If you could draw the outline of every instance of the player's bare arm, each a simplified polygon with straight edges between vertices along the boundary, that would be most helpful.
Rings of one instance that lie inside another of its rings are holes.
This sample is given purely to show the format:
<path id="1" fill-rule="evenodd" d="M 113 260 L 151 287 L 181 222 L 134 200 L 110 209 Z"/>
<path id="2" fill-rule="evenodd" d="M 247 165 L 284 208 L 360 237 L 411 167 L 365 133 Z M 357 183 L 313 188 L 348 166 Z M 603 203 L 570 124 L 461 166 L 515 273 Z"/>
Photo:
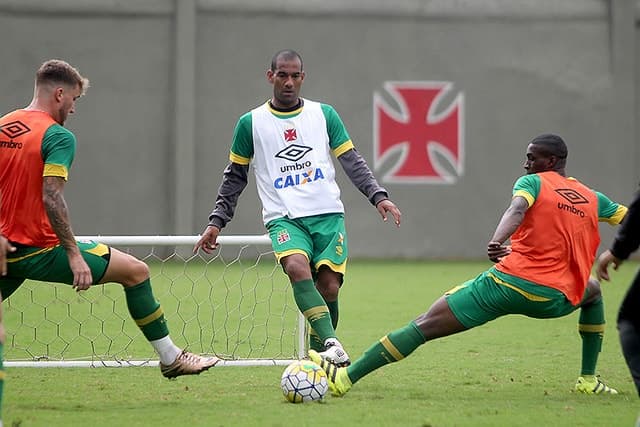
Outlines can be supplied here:
<path id="1" fill-rule="evenodd" d="M 61 244 L 65 248 L 69 260 L 69 264 L 74 276 L 73 286 L 77 291 L 88 289 L 92 282 L 92 278 L 91 271 L 81 255 L 74 236 L 70 223 L 67 205 L 63 195 L 65 180 L 59 177 L 51 176 L 45 176 L 43 179 L 43 202 L 49 221 Z"/>
<path id="2" fill-rule="evenodd" d="M 509 246 L 504 244 L 520 225 L 529 206 L 525 198 L 520 196 L 517 196 L 512 199 L 510 205 L 504 213 L 487 247 L 487 253 L 490 260 L 497 263 L 502 257 L 508 254 L 511 250 Z"/>

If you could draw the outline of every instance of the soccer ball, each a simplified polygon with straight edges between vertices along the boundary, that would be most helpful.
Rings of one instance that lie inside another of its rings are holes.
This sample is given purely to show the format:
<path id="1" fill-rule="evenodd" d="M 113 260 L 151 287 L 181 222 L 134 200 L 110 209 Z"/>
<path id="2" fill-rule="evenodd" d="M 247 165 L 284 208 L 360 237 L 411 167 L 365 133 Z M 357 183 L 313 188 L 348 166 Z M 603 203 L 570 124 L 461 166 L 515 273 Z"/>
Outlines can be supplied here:
<path id="1" fill-rule="evenodd" d="M 290 364 L 284 371 L 281 378 L 281 387 L 284 395 L 287 400 L 292 403 L 300 403 L 321 400 L 328 391 L 328 385 L 326 373 L 318 364 L 308 360 L 298 360 Z"/>

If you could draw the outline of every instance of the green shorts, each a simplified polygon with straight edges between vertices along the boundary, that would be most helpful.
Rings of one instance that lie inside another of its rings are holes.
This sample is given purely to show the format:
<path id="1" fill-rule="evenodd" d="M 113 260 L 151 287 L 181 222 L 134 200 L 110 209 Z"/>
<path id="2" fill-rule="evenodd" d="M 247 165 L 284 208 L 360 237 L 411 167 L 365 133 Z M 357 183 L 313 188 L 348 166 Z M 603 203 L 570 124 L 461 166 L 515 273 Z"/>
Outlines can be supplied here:
<path id="1" fill-rule="evenodd" d="M 448 304 L 456 318 L 467 328 L 472 328 L 508 314 L 519 314 L 534 318 L 555 318 L 567 315 L 578 309 L 579 305 L 572 305 L 562 292 L 552 288 L 536 284 L 499 272 L 495 268 L 491 269 L 445 293 Z M 586 292 L 583 299 L 587 297 Z"/>
<path id="2" fill-rule="evenodd" d="M 277 260 L 289 255 L 297 253 L 305 255 L 309 261 L 312 269 L 315 273 L 322 266 L 327 266 L 332 270 L 344 275 L 348 256 L 347 243 L 347 236 L 344 221 L 344 213 L 333 213 L 293 219 L 285 217 L 272 220 L 266 226 L 272 242 L 272 246 Z"/>
<path id="3" fill-rule="evenodd" d="M 0 278 L 0 290 L 3 298 L 8 298 L 26 279 L 69 284 L 73 284 L 73 274 L 70 268 L 65 248 L 59 245 L 46 248 L 40 248 L 17 245 L 17 250 L 7 255 L 8 271 L 7 276 Z M 92 272 L 93 284 L 99 283 L 106 271 L 110 258 L 110 248 L 102 243 L 92 242 L 78 242 L 78 246 L 83 257 Z"/>

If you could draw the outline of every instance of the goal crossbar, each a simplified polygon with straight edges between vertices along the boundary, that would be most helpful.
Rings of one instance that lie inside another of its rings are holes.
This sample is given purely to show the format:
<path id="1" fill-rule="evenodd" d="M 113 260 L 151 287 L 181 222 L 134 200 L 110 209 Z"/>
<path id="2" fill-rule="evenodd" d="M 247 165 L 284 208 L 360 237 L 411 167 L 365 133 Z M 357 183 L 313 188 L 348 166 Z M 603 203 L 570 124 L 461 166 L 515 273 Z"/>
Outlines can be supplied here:
<path id="1" fill-rule="evenodd" d="M 165 308 L 165 315 L 172 318 L 168 321 L 173 335 L 173 330 L 188 329 L 193 335 L 193 329 L 197 329 L 203 325 L 205 325 L 194 334 L 206 335 L 219 333 L 224 336 L 218 340 L 216 336 L 215 341 L 222 341 L 226 348 L 235 349 L 248 343 L 249 348 L 259 348 L 266 347 L 285 335 L 281 329 L 279 338 L 277 332 L 274 336 L 270 335 L 259 342 L 252 343 L 250 334 L 257 330 L 265 329 L 265 324 L 252 325 L 248 327 L 249 332 L 244 331 L 244 323 L 251 323 L 247 318 L 258 313 L 250 307 L 247 312 L 235 313 L 240 311 L 239 307 L 227 305 L 227 299 L 238 299 L 238 303 L 244 310 L 248 310 L 244 299 L 263 284 L 257 282 L 262 279 L 258 276 L 253 285 L 256 289 L 242 290 L 244 294 L 239 297 L 222 294 L 218 297 L 218 287 L 223 292 L 232 292 L 231 288 L 247 286 L 242 282 L 247 276 L 252 277 L 248 272 L 253 270 L 261 259 L 273 256 L 270 247 L 259 252 L 258 259 L 254 264 L 243 262 L 240 254 L 229 262 L 220 255 L 220 261 L 215 260 L 221 265 L 222 277 L 213 279 L 206 278 L 207 269 L 214 265 L 212 261 L 202 257 L 184 258 L 176 255 L 183 247 L 194 246 L 202 236 L 180 235 L 125 235 L 121 236 L 111 235 L 89 235 L 85 236 L 76 236 L 77 241 L 95 241 L 115 247 L 121 250 L 126 249 L 150 247 L 151 251 L 147 258 L 141 256 L 143 260 L 160 264 L 160 269 L 164 270 L 164 265 L 166 258 L 172 262 L 185 263 L 178 268 L 180 275 L 173 277 L 163 277 L 164 271 L 161 272 L 159 277 L 152 277 L 152 282 L 166 282 L 171 288 L 165 298 L 170 298 L 182 292 L 185 288 L 198 286 L 202 288 L 201 281 L 212 288 L 208 292 L 211 300 L 223 299 L 225 304 L 214 308 L 206 307 L 209 311 L 205 310 L 206 314 L 202 316 L 219 316 L 218 312 L 225 308 L 234 312 L 233 316 L 238 316 L 240 325 L 238 331 L 227 332 L 228 317 L 221 321 L 215 319 L 215 322 L 224 323 L 224 327 L 207 325 L 207 321 L 214 323 L 213 319 L 203 319 L 197 316 L 201 316 L 199 307 L 195 309 L 196 314 L 191 313 L 191 308 L 185 308 L 192 300 L 196 306 L 199 302 L 200 295 L 187 295 L 177 302 L 178 310 L 189 311 L 188 315 L 180 312 L 176 313 L 167 313 Z M 21 331 L 12 334 L 13 324 L 9 323 L 7 331 L 7 344 L 5 344 L 6 354 L 5 366 L 10 367 L 134 367 L 153 366 L 157 367 L 159 363 L 156 357 L 131 358 L 126 353 L 126 348 L 123 355 L 112 356 L 111 354 L 97 354 L 95 349 L 100 343 L 98 339 L 96 345 L 93 340 L 88 344 L 91 348 L 86 356 L 78 357 L 68 357 L 63 353 L 55 357 L 51 357 L 44 351 L 33 351 L 29 349 L 25 350 L 27 357 L 21 356 L 12 358 L 12 347 L 18 349 L 22 346 L 29 346 L 23 343 L 24 338 Z M 298 310 L 293 325 L 289 325 L 295 333 L 293 346 L 295 347 L 289 355 L 284 354 L 285 357 L 251 357 L 237 356 L 234 349 L 232 356 L 227 358 L 222 354 L 222 359 L 218 366 L 263 366 L 286 365 L 306 354 L 307 336 L 307 324 L 303 315 Z M 221 248 L 228 247 L 234 247 L 241 252 L 243 248 L 257 248 L 271 245 L 271 241 L 268 235 L 226 235 L 218 237 L 217 241 Z M 56 328 L 65 332 L 56 332 L 60 335 L 52 339 L 48 337 L 44 339 L 45 343 L 40 345 L 47 350 L 53 346 L 50 341 L 62 340 L 64 346 L 70 342 L 74 342 L 76 338 L 67 338 L 67 319 L 60 321 L 45 318 L 41 321 L 35 321 L 33 325 L 29 325 L 26 335 L 37 335 L 42 324 L 54 323 Z M 5 302 L 8 303 L 7 317 L 11 318 L 12 312 L 17 311 L 21 322 L 29 322 L 22 318 L 28 318 L 33 312 L 37 313 L 41 310 L 31 310 L 28 304 L 12 303 L 15 297 L 13 296 Z M 29 291 L 31 299 L 27 302 L 35 302 L 37 306 L 44 305 L 44 313 L 49 308 L 48 303 L 42 303 L 37 293 L 41 290 L 48 287 L 35 287 Z M 161 259 L 154 254 L 154 248 L 174 248 L 169 257 Z M 185 276 L 189 277 L 194 269 L 199 270 L 206 270 L 202 277 L 195 279 L 190 278 L 184 283 L 177 283 L 185 280 Z M 216 353 L 216 345 L 212 344 L 208 347 L 203 346 L 203 353 L 209 354 Z M 276 312 L 278 303 L 269 301 L 265 304 L 270 305 L 269 312 Z M 104 301 L 100 300 L 101 294 L 96 299 L 89 302 L 90 304 L 105 305 Z M 186 266 L 195 258 L 201 263 L 194 267 Z M 57 300 L 50 305 L 66 304 L 71 307 L 71 302 L 65 301 L 61 302 Z M 145 340 L 141 334 L 135 337 L 135 341 Z M 116 304 L 112 301 L 108 295 L 106 304 Z M 274 268 L 271 274 L 275 276 L 280 273 Z M 54 299 L 59 297 L 60 292 L 54 291 Z M 184 319 L 185 325 L 173 324 Z M 206 336 L 203 340 L 209 339 L 214 343 L 214 338 Z M 130 318 L 122 321 L 123 323 L 132 322 Z M 256 304 L 265 302 L 256 298 Z M 107 319 L 98 319 L 103 323 L 107 323 Z M 286 281 L 287 286 L 289 286 L 284 274 L 282 282 Z M 115 317 L 125 317 L 114 312 Z M 83 320 L 73 320 L 82 325 Z M 218 301 L 209 301 L 212 306 Z M 81 302 L 89 301 L 80 297 Z M 278 323 L 275 321 L 269 320 L 265 322 Z M 104 335 L 109 335 L 112 331 L 108 331 Z M 79 332 L 80 336 L 87 332 Z M 17 329 L 23 328 L 22 323 Z M 193 320 L 187 316 L 194 316 Z M 16 342 L 20 345 L 11 345 Z M 272 303 L 277 307 L 271 307 Z M 72 311 L 68 307 L 66 311 Z M 76 327 L 77 323 L 71 323 Z M 271 281 L 275 280 L 270 276 Z M 120 294 L 120 299 L 124 299 Z M 128 332 L 123 333 L 128 336 Z M 209 350 L 213 346 L 213 351 Z M 231 276 L 227 279 L 226 275 Z M 288 298 L 292 297 L 289 293 Z M 107 347 L 111 347 L 111 343 Z"/>

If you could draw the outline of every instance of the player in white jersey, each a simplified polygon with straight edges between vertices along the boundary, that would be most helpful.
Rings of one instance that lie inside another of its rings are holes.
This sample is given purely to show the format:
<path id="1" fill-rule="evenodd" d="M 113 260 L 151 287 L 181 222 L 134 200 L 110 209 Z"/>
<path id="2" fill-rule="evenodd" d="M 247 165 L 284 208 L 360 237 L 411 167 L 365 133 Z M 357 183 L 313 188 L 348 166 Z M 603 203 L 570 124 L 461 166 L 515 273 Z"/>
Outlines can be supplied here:
<path id="1" fill-rule="evenodd" d="M 400 226 L 401 212 L 389 198 L 386 190 L 379 185 L 363 157 L 357 152 L 338 114 L 332 106 L 302 98 L 299 94 L 305 75 L 301 56 L 293 50 L 283 50 L 276 53 L 266 74 L 267 79 L 273 87 L 273 95 L 271 99 L 240 117 L 236 125 L 230 152 L 230 162 L 224 172 L 214 209 L 209 216 L 209 223 L 193 250 L 210 253 L 217 248 L 217 237 L 224 226 L 232 219 L 239 196 L 246 186 L 249 166 L 253 166 L 259 195 L 262 205 L 263 221 L 270 235 L 274 252 L 293 286 L 294 298 L 298 307 L 310 324 L 310 347 L 338 365 L 347 366 L 351 361 L 338 340 L 335 331 L 338 321 L 338 294 L 343 281 L 348 253 L 343 206 L 331 156 L 335 156 L 352 182 L 376 208 L 385 222 L 391 215 L 396 225 Z"/>

